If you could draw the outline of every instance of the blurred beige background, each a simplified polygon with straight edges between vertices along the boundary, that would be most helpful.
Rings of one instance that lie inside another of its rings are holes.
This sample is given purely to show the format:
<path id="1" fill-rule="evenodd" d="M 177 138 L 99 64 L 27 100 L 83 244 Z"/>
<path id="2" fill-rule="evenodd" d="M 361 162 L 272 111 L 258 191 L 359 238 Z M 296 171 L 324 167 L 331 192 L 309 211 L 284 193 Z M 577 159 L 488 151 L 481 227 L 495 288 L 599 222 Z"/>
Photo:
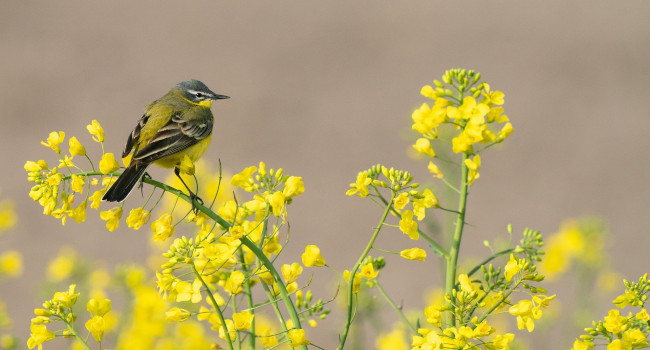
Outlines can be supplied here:
<path id="1" fill-rule="evenodd" d="M 195 77 L 231 99 L 217 104 L 214 144 L 206 156 L 232 172 L 262 160 L 304 178 L 308 190 L 291 208 L 293 238 L 284 260 L 295 260 L 305 244 L 316 243 L 337 270 L 353 265 L 380 213 L 369 201 L 343 195 L 356 172 L 378 162 L 412 170 L 422 183 L 429 180 L 424 163 L 408 159 L 410 112 L 424 101 L 418 90 L 450 67 L 478 69 L 493 88 L 506 92 L 506 110 L 517 130 L 500 150 L 486 153 L 480 178 L 470 198 L 468 220 L 474 225 L 467 230 L 463 253 L 487 254 L 480 241 L 502 235 L 510 222 L 519 233 L 526 225 L 552 234 L 564 218 L 588 214 L 602 215 L 611 224 L 614 267 L 630 279 L 648 270 L 650 185 L 648 89 L 650 85 L 650 1 L 605 2 L 601 1 L 397 2 L 357 1 L 312 2 L 300 1 L 231 2 L 89 1 L 11 2 L 0 3 L 0 159 L 4 170 L 0 184 L 2 197 L 16 200 L 21 220 L 14 232 L 1 238 L 2 249 L 19 249 L 25 256 L 25 272 L 22 278 L 0 287 L 1 298 L 8 300 L 19 332 L 27 334 L 30 311 L 39 303 L 35 289 L 47 263 L 62 245 L 71 245 L 87 255 L 108 261 L 109 266 L 128 261 L 143 262 L 149 233 L 123 228 L 111 234 L 102 229 L 95 215 L 84 224 L 59 225 L 26 196 L 30 186 L 22 168 L 25 161 L 51 157 L 51 152 L 38 144 L 53 129 L 86 138 L 85 125 L 93 118 L 103 123 L 107 134 L 107 149 L 118 153 L 145 105 L 179 81 Z M 440 279 L 437 264 L 404 262 L 394 258 L 382 277 L 389 292 L 408 307 L 420 308 L 424 292 Z M 339 326 L 330 320 L 312 337 L 327 349 L 333 346 Z M 412 245 L 399 232 L 387 231 L 380 246 L 400 249 Z M 554 349 L 547 334 L 538 334 L 536 349 Z M 328 285 L 334 275 L 320 271 L 318 285 Z M 568 292 L 561 302 L 570 305 L 572 295 Z M 323 289 L 320 296 L 328 298 L 332 289 Z"/>

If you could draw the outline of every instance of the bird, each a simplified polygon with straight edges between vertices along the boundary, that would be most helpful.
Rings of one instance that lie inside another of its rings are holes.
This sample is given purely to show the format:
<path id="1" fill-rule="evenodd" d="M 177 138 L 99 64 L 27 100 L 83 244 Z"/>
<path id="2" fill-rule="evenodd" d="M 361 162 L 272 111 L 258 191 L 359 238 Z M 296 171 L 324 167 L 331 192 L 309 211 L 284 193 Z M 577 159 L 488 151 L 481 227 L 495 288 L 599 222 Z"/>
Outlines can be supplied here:
<path id="1" fill-rule="evenodd" d="M 180 175 L 180 164 L 186 155 L 194 162 L 202 156 L 210 144 L 213 129 L 214 119 L 211 109 L 213 101 L 230 98 L 227 96 L 215 93 L 199 80 L 192 79 L 178 83 L 163 96 L 151 103 L 145 108 L 145 112 L 129 135 L 123 152 L 122 157 L 132 156 L 129 164 L 104 195 L 102 199 L 109 202 L 121 202 L 128 196 L 138 182 L 142 184 L 143 176 L 147 176 L 146 169 L 151 163 L 168 168 L 174 168 L 174 172 L 188 191 L 194 210 L 196 201 L 202 203 L 201 199 L 192 192 Z"/>

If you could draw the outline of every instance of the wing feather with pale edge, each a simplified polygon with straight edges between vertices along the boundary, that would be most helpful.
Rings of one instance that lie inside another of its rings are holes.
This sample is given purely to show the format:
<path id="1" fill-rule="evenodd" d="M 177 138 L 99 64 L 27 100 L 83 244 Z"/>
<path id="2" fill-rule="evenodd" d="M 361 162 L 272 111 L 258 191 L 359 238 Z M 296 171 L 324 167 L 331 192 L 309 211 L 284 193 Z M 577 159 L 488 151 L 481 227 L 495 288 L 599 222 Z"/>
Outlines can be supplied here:
<path id="1" fill-rule="evenodd" d="M 150 117 L 146 114 L 141 117 L 133 131 L 129 135 L 126 145 L 122 154 L 122 158 L 125 158 L 133 149 L 133 148 L 137 143 L 140 137 L 141 131 L 147 122 Z M 137 148 L 135 151 L 137 152 Z"/>
<path id="2" fill-rule="evenodd" d="M 147 144 L 141 148 L 136 150 L 133 159 L 143 163 L 149 163 L 181 151 L 197 143 L 211 134 L 212 130 L 213 122 L 212 118 L 184 120 L 181 115 L 176 114 L 172 116 L 170 120 L 166 125 L 159 129 Z"/>

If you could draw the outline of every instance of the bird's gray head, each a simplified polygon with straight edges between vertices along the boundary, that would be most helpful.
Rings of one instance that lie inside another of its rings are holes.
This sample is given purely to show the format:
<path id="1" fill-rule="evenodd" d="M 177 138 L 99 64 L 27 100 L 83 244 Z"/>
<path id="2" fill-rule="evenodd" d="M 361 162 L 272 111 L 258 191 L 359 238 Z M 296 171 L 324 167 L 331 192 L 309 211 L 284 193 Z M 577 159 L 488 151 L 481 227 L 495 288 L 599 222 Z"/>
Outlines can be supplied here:
<path id="1" fill-rule="evenodd" d="M 230 96 L 221 95 L 216 93 L 212 91 L 202 82 L 198 80 L 193 79 L 178 83 L 175 87 L 179 88 L 184 97 L 189 101 L 195 104 L 201 105 L 205 106 L 210 107 L 211 101 L 221 99 L 226 99 Z"/>

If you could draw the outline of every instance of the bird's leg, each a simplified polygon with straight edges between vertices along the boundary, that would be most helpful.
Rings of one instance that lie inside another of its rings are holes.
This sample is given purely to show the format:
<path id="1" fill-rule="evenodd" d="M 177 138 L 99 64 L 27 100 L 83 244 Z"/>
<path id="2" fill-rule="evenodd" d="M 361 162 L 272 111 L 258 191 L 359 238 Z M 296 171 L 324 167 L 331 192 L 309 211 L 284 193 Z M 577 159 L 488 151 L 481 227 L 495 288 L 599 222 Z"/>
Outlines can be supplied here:
<path id="1" fill-rule="evenodd" d="M 175 167 L 174 172 L 188 191 L 192 206 L 192 210 L 196 213 L 198 213 L 198 208 L 197 208 L 195 203 L 200 203 L 198 204 L 203 205 L 203 201 L 198 195 L 191 191 L 191 190 L 180 175 L 180 169 Z"/>
<path id="2" fill-rule="evenodd" d="M 141 194 L 144 198 L 143 190 L 144 180 L 147 179 L 152 179 L 151 175 L 146 172 L 145 172 L 141 178 L 139 182 L 138 188 L 140 189 L 141 193 Z"/>

